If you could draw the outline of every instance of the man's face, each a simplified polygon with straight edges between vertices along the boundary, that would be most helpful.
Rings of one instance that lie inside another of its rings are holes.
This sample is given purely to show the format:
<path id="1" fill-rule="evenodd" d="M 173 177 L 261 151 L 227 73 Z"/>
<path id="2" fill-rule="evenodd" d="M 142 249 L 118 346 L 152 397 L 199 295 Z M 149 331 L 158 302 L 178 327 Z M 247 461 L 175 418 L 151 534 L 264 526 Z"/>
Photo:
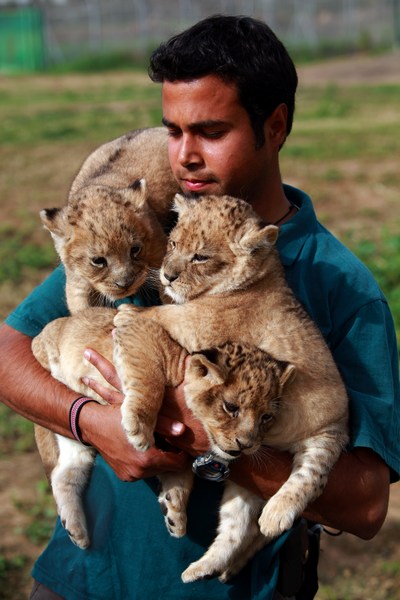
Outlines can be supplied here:
<path id="1" fill-rule="evenodd" d="M 245 199 L 254 204 L 261 201 L 268 195 L 271 172 L 277 166 L 277 149 L 269 140 L 267 133 L 265 146 L 257 150 L 254 133 L 248 114 L 239 102 L 236 87 L 223 81 L 214 74 L 190 81 L 164 82 L 162 94 L 163 120 L 169 131 L 169 158 L 173 172 L 184 192 L 203 194 L 227 194 Z"/>

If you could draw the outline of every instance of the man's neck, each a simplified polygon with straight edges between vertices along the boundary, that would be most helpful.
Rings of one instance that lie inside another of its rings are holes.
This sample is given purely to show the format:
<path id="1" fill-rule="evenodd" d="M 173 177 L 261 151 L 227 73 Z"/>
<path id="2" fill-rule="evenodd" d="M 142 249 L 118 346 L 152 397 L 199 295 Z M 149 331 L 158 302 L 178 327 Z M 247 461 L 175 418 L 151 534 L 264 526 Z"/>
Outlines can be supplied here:
<path id="1" fill-rule="evenodd" d="M 266 222 L 280 225 L 284 223 L 294 216 L 295 212 L 295 208 L 288 199 L 285 194 L 281 181 L 275 185 L 270 187 L 267 194 L 255 201 L 250 203 L 253 208 L 262 219 Z"/>

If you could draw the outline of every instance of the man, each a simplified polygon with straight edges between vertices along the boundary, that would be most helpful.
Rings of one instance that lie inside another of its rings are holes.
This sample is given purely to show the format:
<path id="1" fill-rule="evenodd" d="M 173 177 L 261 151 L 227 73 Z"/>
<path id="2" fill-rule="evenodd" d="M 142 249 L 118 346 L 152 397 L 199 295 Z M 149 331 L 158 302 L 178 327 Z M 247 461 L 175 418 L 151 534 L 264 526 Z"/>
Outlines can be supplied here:
<path id="1" fill-rule="evenodd" d="M 367 270 L 317 222 L 310 199 L 302 191 L 282 185 L 278 153 L 291 129 L 297 80 L 295 69 L 284 47 L 265 24 L 245 17 L 211 17 L 164 44 L 151 57 L 151 79 L 162 83 L 163 121 L 170 133 L 169 154 L 172 169 L 184 192 L 230 194 L 246 199 L 266 221 L 281 225 L 278 247 L 289 283 L 327 339 L 347 386 L 351 405 L 351 447 L 339 460 L 321 497 L 308 508 L 305 517 L 368 539 L 377 533 L 386 515 L 390 482 L 399 478 L 399 390 L 397 352 L 393 324 L 387 304 Z M 185 585 L 180 582 L 180 572 L 203 552 L 214 536 L 220 485 L 198 479 L 189 506 L 189 535 L 176 541 L 167 534 L 156 500 L 154 474 L 168 470 L 179 470 L 190 458 L 208 449 L 204 433 L 185 408 L 180 388 L 168 391 L 157 431 L 182 451 L 152 449 L 144 454 L 137 453 L 128 445 L 120 425 L 119 384 L 112 367 L 92 350 L 87 355 L 116 386 L 116 393 L 102 392 L 111 405 L 85 404 L 78 420 L 83 440 L 93 445 L 100 453 L 84 500 L 93 544 L 85 552 L 74 547 L 59 522 L 47 549 L 36 563 L 33 575 L 38 582 L 34 598 L 103 599 L 234 599 L 240 600 L 282 598 L 277 586 L 279 556 L 288 534 L 266 547 L 228 585 L 212 580 Z M 3 401 L 21 414 L 61 434 L 72 437 L 68 427 L 68 410 L 76 395 L 51 378 L 32 358 L 29 341 L 48 321 L 66 313 L 62 292 L 64 277 L 60 268 L 11 315 L 0 333 Z M 266 466 L 240 458 L 231 476 L 266 498 L 275 492 L 290 473 L 291 456 L 272 451 Z M 283 593 L 288 596 L 298 593 L 284 582 Z"/>

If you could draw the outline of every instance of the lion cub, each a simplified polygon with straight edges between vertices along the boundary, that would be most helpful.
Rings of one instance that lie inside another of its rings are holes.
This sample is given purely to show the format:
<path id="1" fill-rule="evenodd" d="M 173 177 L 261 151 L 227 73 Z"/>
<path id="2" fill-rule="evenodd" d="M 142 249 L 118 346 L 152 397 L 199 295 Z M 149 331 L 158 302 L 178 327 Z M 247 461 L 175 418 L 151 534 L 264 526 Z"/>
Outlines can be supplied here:
<path id="1" fill-rule="evenodd" d="M 103 309 L 105 322 L 96 321 L 96 332 L 111 331 L 113 316 L 116 327 L 113 354 L 125 397 L 122 407 L 123 425 L 132 444 L 142 451 L 154 443 L 153 430 L 166 382 L 174 385 L 181 380 L 183 363 L 187 351 L 193 354 L 218 346 L 225 358 L 218 354 L 213 363 L 208 352 L 202 358 L 192 356 L 185 378 L 185 394 L 189 405 L 203 423 L 215 453 L 226 461 L 256 450 L 262 444 L 293 453 L 293 472 L 280 490 L 266 503 L 230 482 L 226 489 L 217 538 L 204 556 L 185 571 L 183 581 L 192 581 L 209 576 L 219 576 L 224 581 L 238 571 L 259 546 L 288 529 L 309 503 L 321 493 L 331 469 L 347 442 L 347 394 L 332 357 L 319 331 L 297 301 L 286 282 L 278 254 L 274 246 L 278 233 L 277 227 L 263 224 L 247 203 L 230 197 L 204 197 L 195 200 L 176 195 L 175 206 L 180 218 L 170 236 L 169 249 L 162 266 L 161 279 L 167 293 L 177 304 L 138 310 L 125 304 L 118 311 Z M 92 315 L 87 314 L 87 328 L 82 314 L 50 323 L 32 344 L 39 361 L 57 377 L 81 393 L 92 393 L 79 386 L 79 364 L 71 357 L 81 335 L 88 344 Z M 169 516 L 174 511 L 183 516 L 190 486 L 190 476 L 184 473 L 180 480 L 164 478 L 161 499 Z M 243 515 L 241 532 L 233 545 L 229 538 L 232 515 Z M 237 387 L 225 396 L 223 387 L 229 389 L 232 365 L 236 362 L 245 369 L 237 371 Z M 270 372 L 275 374 L 271 395 L 258 381 L 268 382 Z M 255 415 L 252 406 L 258 397 L 265 401 Z M 257 364 L 264 365 L 258 371 L 265 379 L 252 375 Z M 181 536 L 185 530 L 182 516 L 180 529 L 171 532 Z M 256 357 L 257 352 L 268 357 L 267 363 Z M 63 501 L 66 505 L 71 496 L 66 493 Z M 81 351 L 76 354 L 83 368 Z M 103 352 L 100 344 L 93 345 Z"/>
<path id="2" fill-rule="evenodd" d="M 132 320 L 129 339 L 120 336 L 117 344 L 127 348 L 135 371 L 135 380 L 131 382 L 136 394 L 146 397 L 152 394 L 161 405 L 165 384 L 176 386 L 185 378 L 185 397 L 189 407 L 206 428 L 214 454 L 226 463 L 234 459 L 239 452 L 230 450 L 236 439 L 240 439 L 246 454 L 254 453 L 260 446 L 267 430 L 279 409 L 278 400 L 287 381 L 291 378 L 294 367 L 282 361 L 277 361 L 262 351 L 244 344 L 224 344 L 220 347 L 192 355 L 185 372 L 184 365 L 187 354 L 157 323 L 137 317 Z M 75 315 L 54 320 L 33 340 L 32 347 L 37 360 L 57 378 L 78 393 L 87 394 L 103 403 L 101 398 L 83 384 L 81 378 L 86 375 L 108 385 L 95 368 L 83 358 L 83 351 L 88 344 L 116 363 L 118 370 L 123 373 L 111 334 L 116 309 L 107 308 L 89 308 Z M 54 453 L 51 444 L 41 444 L 41 454 L 46 473 L 52 484 L 53 493 L 61 520 L 72 541 L 82 548 L 88 547 L 90 543 L 82 501 L 82 493 L 87 483 L 95 456 L 95 450 L 76 441 L 59 436 L 58 452 Z M 172 536 L 179 537 L 186 533 L 186 507 L 193 483 L 194 473 L 190 469 L 179 473 L 166 473 L 159 476 L 161 487 L 159 498 L 167 526 Z M 246 546 L 253 547 L 255 541 L 265 543 L 255 523 L 249 528 L 249 515 L 242 509 L 242 525 L 236 543 L 235 561 L 240 559 L 243 566 L 251 554 Z M 136 349 L 145 347 L 155 352 L 150 361 L 142 360 Z M 227 499 L 232 493 L 234 483 L 228 482 L 222 505 L 223 509 L 228 514 Z M 262 500 L 241 489 L 252 501 L 252 506 L 261 505 Z M 241 414 L 232 419 L 238 397 L 241 404 Z M 44 442 L 51 433 L 41 427 Z M 226 525 L 226 516 L 221 518 L 221 529 Z M 142 419 L 147 422 L 147 415 L 145 410 Z M 154 429 L 155 420 L 149 425 Z"/>
<path id="3" fill-rule="evenodd" d="M 91 306 L 103 306 L 133 294 L 141 287 L 158 287 L 157 273 L 166 250 L 166 230 L 171 216 L 170 208 L 173 197 L 178 188 L 169 165 L 167 147 L 167 131 L 163 128 L 151 128 L 130 132 L 99 147 L 86 159 L 71 186 L 67 203 L 63 208 L 42 209 L 40 215 L 45 228 L 49 230 L 66 273 L 66 302 L 71 315 Z M 89 469 L 93 459 L 93 451 L 35 425 L 37 445 L 48 474 L 52 472 L 51 481 L 59 508 L 63 503 L 64 485 L 57 471 L 52 471 L 61 452 L 60 462 L 72 465 L 79 458 Z M 75 541 L 84 548 L 89 542 L 85 530 L 71 524 L 71 531 L 77 530 Z M 52 357 L 43 358 L 45 367 Z M 105 330 L 111 336 L 111 327 Z M 37 348 L 38 341 L 32 347 Z"/>
<path id="4" fill-rule="evenodd" d="M 290 477 L 280 489 L 263 507 L 259 520 L 260 531 L 268 541 L 288 529 L 311 501 L 322 492 L 331 469 L 348 441 L 348 400 L 346 390 L 332 356 L 320 332 L 295 297 L 285 280 L 284 271 L 274 244 L 278 235 L 278 227 L 265 225 L 246 202 L 234 198 L 213 196 L 188 199 L 178 194 L 175 198 L 178 221 L 169 238 L 168 250 L 161 269 L 161 281 L 167 294 L 177 303 L 143 309 L 125 305 L 120 308 L 114 320 L 116 327 L 116 349 L 125 399 L 122 408 L 123 424 L 129 438 L 135 447 L 143 450 L 154 442 L 150 425 L 159 409 L 159 402 L 151 395 L 143 399 L 129 383 L 135 380 L 134 371 L 130 372 L 129 349 L 122 341 L 129 339 L 138 314 L 160 324 L 178 344 L 193 353 L 229 342 L 250 344 L 295 367 L 296 376 L 287 383 L 279 400 L 279 409 L 264 436 L 263 444 L 293 453 L 293 465 Z M 187 581 L 218 574 L 223 578 L 233 570 L 229 553 L 221 553 L 209 561 L 209 552 L 197 563 L 189 567 L 182 577 Z M 227 453 L 239 454 L 245 449 L 240 437 L 235 437 L 222 449 Z M 233 420 L 241 409 L 238 399 L 231 410 Z M 142 359 L 151 365 L 151 357 L 143 347 Z"/>
<path id="5" fill-rule="evenodd" d="M 163 128 L 151 128 L 131 132 L 99 147 L 86 159 L 72 184 L 66 206 L 61 208 L 43 209 L 40 214 L 43 225 L 51 233 L 57 251 L 66 270 L 66 297 L 69 310 L 74 313 L 89 306 L 102 306 L 133 294 L 147 281 L 155 278 L 154 270 L 159 268 L 165 251 L 166 237 L 164 230 L 169 222 L 172 198 L 179 189 L 169 166 L 167 150 L 167 131 Z"/>

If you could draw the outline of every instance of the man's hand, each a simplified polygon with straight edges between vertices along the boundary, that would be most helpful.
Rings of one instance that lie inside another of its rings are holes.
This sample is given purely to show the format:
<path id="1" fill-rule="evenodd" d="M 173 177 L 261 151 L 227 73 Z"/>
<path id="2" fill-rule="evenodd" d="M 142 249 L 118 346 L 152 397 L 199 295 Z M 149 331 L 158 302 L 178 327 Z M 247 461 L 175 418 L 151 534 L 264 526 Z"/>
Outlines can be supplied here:
<path id="1" fill-rule="evenodd" d="M 84 441 L 90 442 L 94 446 L 122 480 L 131 481 L 153 476 L 166 471 L 179 471 L 191 463 L 189 457 L 184 451 L 177 451 L 173 448 L 167 451 L 153 447 L 146 452 L 136 451 L 128 441 L 121 425 L 121 417 L 120 406 L 124 399 L 119 378 L 114 365 L 92 349 L 87 349 L 84 357 L 95 366 L 113 389 L 107 387 L 92 379 L 85 378 L 84 383 L 99 394 L 110 406 L 100 406 L 92 403 L 85 405 L 80 416 L 80 424 Z M 169 440 L 173 446 L 176 436 L 181 436 L 185 430 L 185 425 L 179 420 L 160 413 L 157 423 L 157 432 Z"/>
<path id="2" fill-rule="evenodd" d="M 161 411 L 162 413 L 159 418 L 165 418 L 172 423 L 184 422 L 184 430 L 181 435 L 171 438 L 169 433 L 163 433 L 171 444 L 180 448 L 193 456 L 198 456 L 207 452 L 210 448 L 210 442 L 200 422 L 193 414 L 186 404 L 184 397 L 184 383 L 175 388 L 167 387 L 165 391 L 164 402 Z M 157 426 L 157 430 L 161 433 L 159 427 L 160 421 Z"/>
<path id="3" fill-rule="evenodd" d="M 173 446 L 177 447 L 193 456 L 198 456 L 209 450 L 210 446 L 208 438 L 203 428 L 187 406 L 184 397 L 184 383 L 175 388 L 167 387 L 165 393 L 164 402 L 157 420 L 156 431 L 162 436 Z M 114 365 L 92 349 L 87 349 L 84 356 L 97 368 L 109 384 L 113 386 L 114 390 L 109 389 L 93 380 L 86 379 L 85 384 L 95 391 L 110 404 L 121 404 L 123 400 L 123 395 L 121 391 L 121 385 Z M 185 360 L 189 361 L 190 357 Z"/>
<path id="4" fill-rule="evenodd" d="M 101 355 L 91 348 L 85 350 L 85 358 L 97 368 L 104 378 L 115 389 L 111 389 L 92 379 L 84 378 L 84 383 L 101 396 L 104 400 L 110 404 L 122 404 L 124 397 L 121 391 L 121 384 L 115 366 Z M 162 409 L 157 422 L 156 431 L 161 435 L 167 437 L 181 436 L 185 430 L 185 426 L 180 418 L 183 412 L 179 407 L 174 412 L 171 406 L 168 414 Z M 179 400 L 181 405 L 186 406 L 184 402 L 182 386 L 179 386 L 176 396 Z M 172 401 L 173 391 L 169 394 L 171 398 L 170 403 L 172 406 Z M 185 413 L 191 414 L 187 407 Z"/>
<path id="5" fill-rule="evenodd" d="M 121 419 L 120 404 L 101 405 L 94 403 L 88 403 L 83 408 L 80 415 L 80 423 L 83 440 L 94 446 L 112 468 L 120 479 L 127 481 L 132 481 L 153 476 L 168 471 L 179 471 L 186 467 L 190 464 L 190 458 L 185 452 L 172 449 L 167 451 L 154 447 L 145 452 L 136 451 L 129 442 L 121 425 Z"/>

